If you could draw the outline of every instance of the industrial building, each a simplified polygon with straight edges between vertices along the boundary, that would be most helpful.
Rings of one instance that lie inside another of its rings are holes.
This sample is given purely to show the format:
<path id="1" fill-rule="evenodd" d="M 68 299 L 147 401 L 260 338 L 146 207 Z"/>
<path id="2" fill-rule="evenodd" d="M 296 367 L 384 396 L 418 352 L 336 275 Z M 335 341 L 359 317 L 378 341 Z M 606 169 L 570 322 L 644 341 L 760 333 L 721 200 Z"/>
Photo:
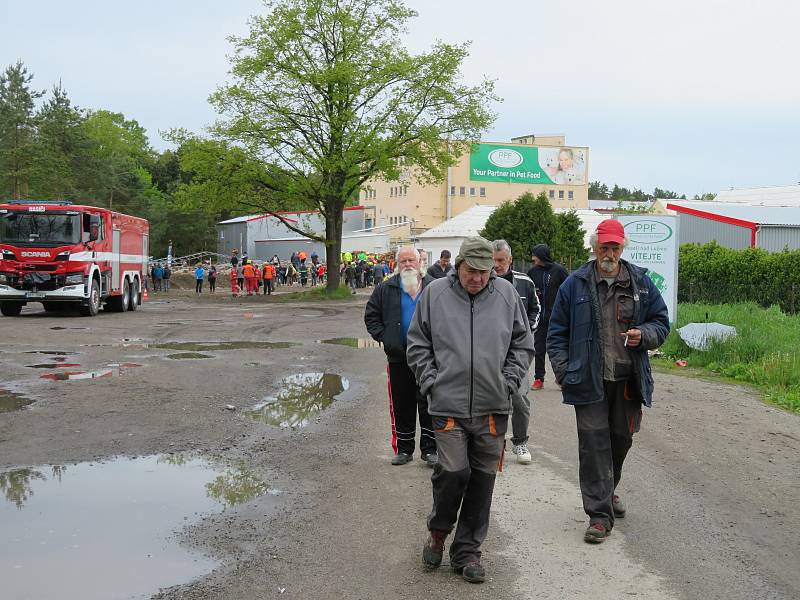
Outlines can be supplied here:
<path id="1" fill-rule="evenodd" d="M 237 217 L 217 223 L 218 239 L 218 254 L 230 255 L 235 248 L 242 254 L 246 253 L 249 257 L 260 261 L 268 259 L 277 254 L 281 260 L 285 260 L 294 252 L 304 251 L 309 255 L 315 252 L 326 261 L 326 251 L 323 243 L 309 239 L 288 228 L 281 220 L 274 216 L 261 214 Z M 367 252 L 385 252 L 389 247 L 389 233 L 385 230 L 393 228 L 374 228 L 364 206 L 344 208 L 342 244 L 342 251 L 363 250 Z M 301 211 L 299 212 L 280 212 L 281 217 L 300 229 L 325 236 L 325 219 L 318 211 Z"/>
<path id="2" fill-rule="evenodd" d="M 675 211 L 679 218 L 679 229 L 680 243 L 697 243 L 704 244 L 714 241 L 722 246 L 736 249 L 751 248 L 761 248 L 768 251 L 777 252 L 785 249 L 794 250 L 800 249 L 800 202 L 795 206 L 755 205 L 744 202 L 682 202 L 668 202 L 667 209 Z"/>

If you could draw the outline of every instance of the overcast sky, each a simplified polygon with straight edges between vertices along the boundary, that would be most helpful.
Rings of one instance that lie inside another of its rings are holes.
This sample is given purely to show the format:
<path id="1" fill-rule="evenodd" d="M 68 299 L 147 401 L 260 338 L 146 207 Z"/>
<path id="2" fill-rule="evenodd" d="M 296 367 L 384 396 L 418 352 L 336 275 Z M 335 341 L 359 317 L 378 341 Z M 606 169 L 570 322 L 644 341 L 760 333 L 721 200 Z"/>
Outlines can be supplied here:
<path id="1" fill-rule="evenodd" d="M 654 185 L 690 195 L 735 187 L 782 185 L 800 182 L 800 79 L 798 75 L 800 3 L 793 0 L 669 0 L 583 0 L 539 2 L 528 0 L 406 0 L 420 15 L 411 22 L 407 43 L 414 52 L 427 48 L 437 37 L 449 42 L 472 41 L 471 54 L 463 68 L 466 81 L 493 78 L 503 102 L 495 107 L 499 117 L 484 139 L 501 142 L 522 134 L 565 134 L 568 144 L 590 146 L 590 179 L 652 191 Z M 231 49 L 226 36 L 246 34 L 248 17 L 263 10 L 260 0 L 138 0 L 134 3 L 91 0 L 1 0 L 0 69 L 20 58 L 35 76 L 34 86 L 44 90 L 60 79 L 75 105 L 119 112 L 147 127 L 154 148 L 167 148 L 158 131 L 180 126 L 198 133 L 216 117 L 207 102 L 208 94 L 226 80 Z"/>

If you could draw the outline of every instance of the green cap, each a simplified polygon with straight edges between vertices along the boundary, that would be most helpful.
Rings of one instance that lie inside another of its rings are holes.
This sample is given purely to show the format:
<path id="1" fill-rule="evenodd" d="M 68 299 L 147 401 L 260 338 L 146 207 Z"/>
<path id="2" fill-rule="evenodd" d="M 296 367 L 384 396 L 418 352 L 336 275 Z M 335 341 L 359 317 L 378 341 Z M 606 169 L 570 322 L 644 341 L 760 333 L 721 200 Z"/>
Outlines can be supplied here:
<path id="1" fill-rule="evenodd" d="M 491 243 L 482 237 L 479 236 L 467 237 L 462 244 L 458 255 L 455 262 L 457 268 L 462 261 L 466 261 L 469 266 L 475 269 L 483 271 L 489 271 L 494 267 L 493 250 Z"/>

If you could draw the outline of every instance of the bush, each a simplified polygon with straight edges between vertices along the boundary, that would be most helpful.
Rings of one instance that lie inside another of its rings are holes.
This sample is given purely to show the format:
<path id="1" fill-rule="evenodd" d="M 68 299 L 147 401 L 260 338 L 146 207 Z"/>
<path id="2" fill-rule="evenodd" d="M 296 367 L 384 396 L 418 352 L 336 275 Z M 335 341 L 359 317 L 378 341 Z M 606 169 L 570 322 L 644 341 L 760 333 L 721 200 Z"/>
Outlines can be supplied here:
<path id="1" fill-rule="evenodd" d="M 711 304 L 753 302 L 763 307 L 778 305 L 784 312 L 795 313 L 800 310 L 800 250 L 772 253 L 756 248 L 737 250 L 726 248 L 713 242 L 705 245 L 685 244 L 680 247 L 678 301 L 690 303 L 702 302 Z"/>

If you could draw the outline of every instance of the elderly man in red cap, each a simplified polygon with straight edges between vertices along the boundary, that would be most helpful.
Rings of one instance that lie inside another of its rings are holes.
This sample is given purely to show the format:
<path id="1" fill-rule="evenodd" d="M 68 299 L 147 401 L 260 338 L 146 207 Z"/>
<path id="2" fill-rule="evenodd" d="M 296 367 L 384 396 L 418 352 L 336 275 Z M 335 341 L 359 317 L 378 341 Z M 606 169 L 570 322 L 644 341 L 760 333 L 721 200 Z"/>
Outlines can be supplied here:
<path id="1" fill-rule="evenodd" d="M 620 258 L 628 240 L 621 222 L 609 219 L 600 223 L 589 239 L 595 257 L 570 275 L 559 289 L 553 308 L 547 339 L 547 349 L 556 380 L 562 387 L 563 402 L 575 406 L 579 446 L 579 477 L 584 509 L 589 517 L 589 525 L 583 539 L 590 543 L 602 543 L 613 528 L 615 519 L 624 517 L 626 509 L 616 491 L 625 458 L 632 445 L 633 434 L 639 430 L 642 416 L 641 405 L 651 406 L 653 382 L 647 350 L 655 349 L 663 343 L 669 331 L 668 313 L 664 300 L 644 269 Z"/>

